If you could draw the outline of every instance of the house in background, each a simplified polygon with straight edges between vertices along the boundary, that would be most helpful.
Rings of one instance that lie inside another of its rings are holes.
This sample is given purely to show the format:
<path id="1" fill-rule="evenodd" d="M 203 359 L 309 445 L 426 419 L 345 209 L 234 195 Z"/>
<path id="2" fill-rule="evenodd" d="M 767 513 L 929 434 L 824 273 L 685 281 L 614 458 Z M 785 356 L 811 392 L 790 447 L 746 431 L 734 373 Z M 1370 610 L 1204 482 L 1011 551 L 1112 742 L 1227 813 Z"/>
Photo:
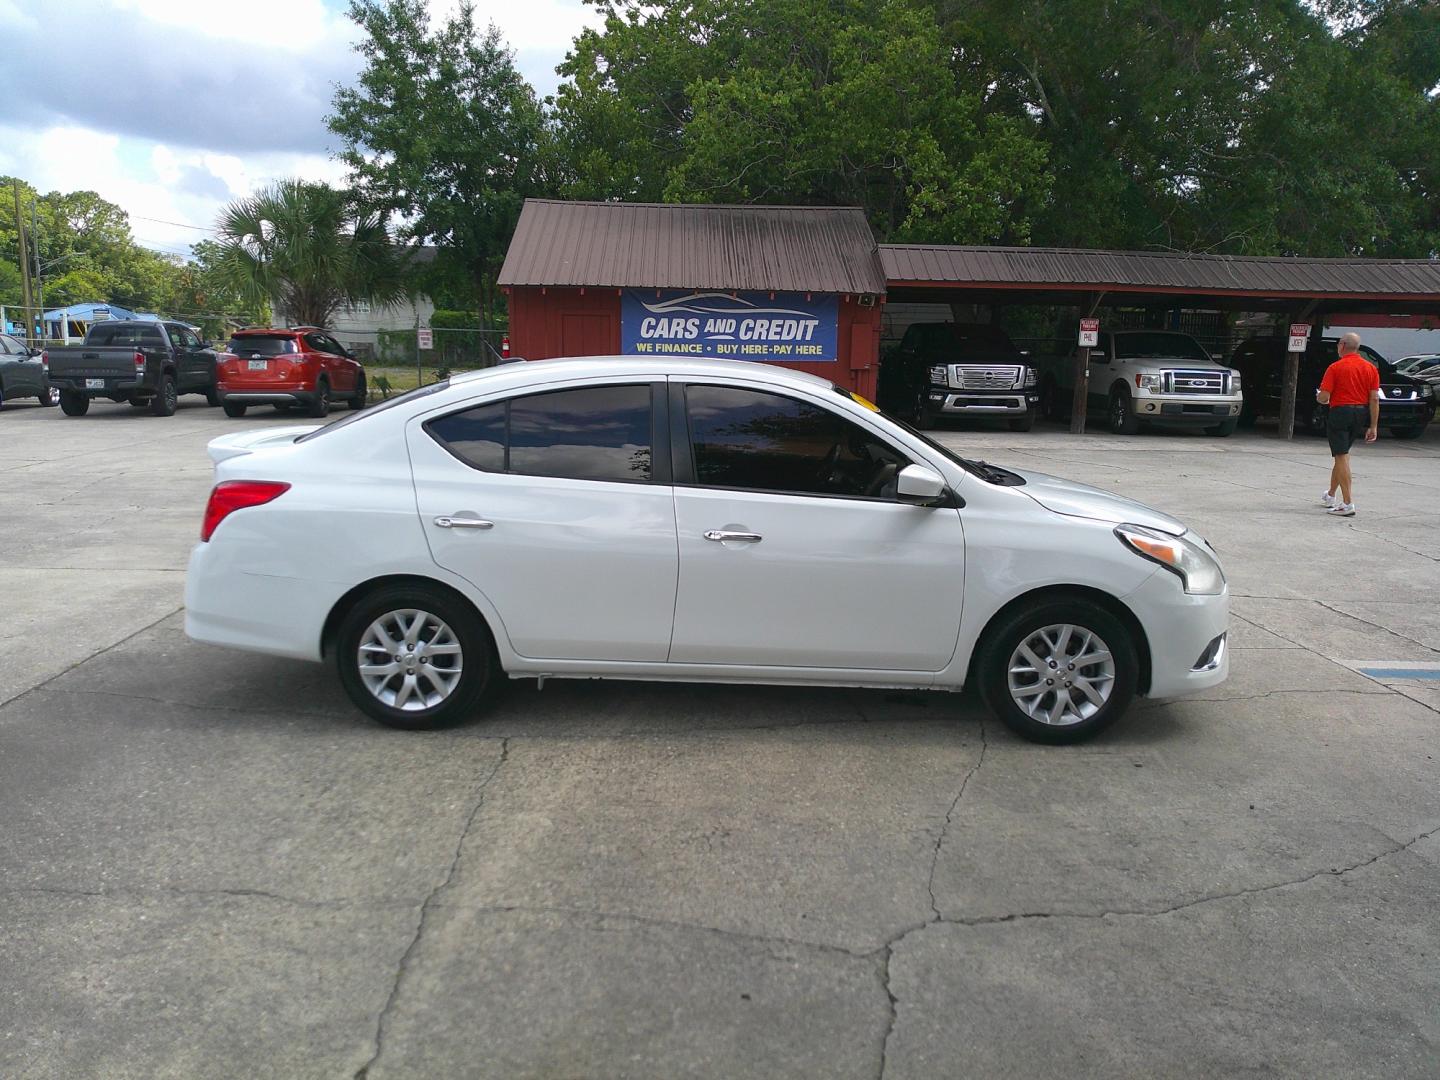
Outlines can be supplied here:
<path id="1" fill-rule="evenodd" d="M 436 306 L 428 295 L 418 294 L 396 304 L 375 306 L 363 301 L 339 308 L 326 328 L 344 345 L 363 360 L 379 359 L 383 351 L 384 336 L 387 332 L 412 331 L 417 327 L 428 327 Z M 412 257 L 415 264 L 422 267 L 434 262 L 438 249 L 428 245 L 415 248 Z M 274 316 L 276 326 L 294 325 L 296 321 L 282 308 L 277 307 Z"/>

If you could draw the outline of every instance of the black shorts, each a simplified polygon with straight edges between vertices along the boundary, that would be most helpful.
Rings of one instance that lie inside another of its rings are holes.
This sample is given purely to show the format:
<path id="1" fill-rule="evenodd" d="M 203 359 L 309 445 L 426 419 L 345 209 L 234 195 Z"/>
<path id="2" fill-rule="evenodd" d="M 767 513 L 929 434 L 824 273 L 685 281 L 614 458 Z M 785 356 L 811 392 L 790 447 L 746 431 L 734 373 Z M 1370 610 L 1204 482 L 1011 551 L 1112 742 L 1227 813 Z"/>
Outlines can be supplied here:
<path id="1" fill-rule="evenodd" d="M 1363 440 L 1369 425 L 1369 408 L 1365 405 L 1330 406 L 1327 416 L 1326 431 L 1332 456 L 1349 455 L 1353 443 L 1358 440 Z"/>

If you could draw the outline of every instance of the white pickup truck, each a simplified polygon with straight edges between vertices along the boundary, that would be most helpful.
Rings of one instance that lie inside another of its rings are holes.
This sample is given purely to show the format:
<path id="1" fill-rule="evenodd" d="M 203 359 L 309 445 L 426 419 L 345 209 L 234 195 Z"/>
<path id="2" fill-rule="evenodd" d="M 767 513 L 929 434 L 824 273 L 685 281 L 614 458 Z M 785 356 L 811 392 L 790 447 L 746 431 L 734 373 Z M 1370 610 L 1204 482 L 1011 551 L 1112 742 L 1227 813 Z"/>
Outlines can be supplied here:
<path id="1" fill-rule="evenodd" d="M 1128 330 L 1100 333 L 1098 346 L 1091 353 L 1088 377 L 1088 414 L 1097 418 L 1103 416 L 1113 434 L 1134 434 L 1150 425 L 1200 426 L 1210 435 L 1229 436 L 1237 428 L 1242 406 L 1241 374 L 1214 361 L 1193 336 L 1177 331 Z M 1074 391 L 1074 353 L 1066 357 L 1051 357 L 1044 365 L 1040 388 L 1042 408 L 1050 419 L 1063 419 L 1070 412 Z"/>

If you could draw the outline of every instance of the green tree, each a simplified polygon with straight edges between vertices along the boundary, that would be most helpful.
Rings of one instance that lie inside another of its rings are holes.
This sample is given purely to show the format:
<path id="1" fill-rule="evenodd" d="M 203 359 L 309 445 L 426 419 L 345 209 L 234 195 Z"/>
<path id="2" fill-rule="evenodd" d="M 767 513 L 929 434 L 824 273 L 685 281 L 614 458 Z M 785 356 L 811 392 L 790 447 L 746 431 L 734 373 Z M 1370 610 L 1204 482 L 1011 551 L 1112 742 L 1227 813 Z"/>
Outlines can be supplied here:
<path id="1" fill-rule="evenodd" d="M 356 212 L 346 194 L 321 184 L 292 179 L 279 181 L 255 195 L 227 206 L 219 218 L 219 249 L 213 253 L 214 280 L 245 304 L 257 306 L 267 302 L 299 324 L 326 325 L 340 305 L 360 300 L 379 305 L 394 303 L 405 294 L 405 267 L 379 212 Z"/>
<path id="2" fill-rule="evenodd" d="M 518 73 L 496 27 L 478 32 L 471 3 L 463 2 L 455 15 L 432 27 L 424 0 L 352 0 L 348 15 L 366 34 L 357 47 L 366 64 L 356 87 L 338 89 L 329 126 L 344 142 L 343 156 L 363 205 L 401 216 L 405 238 L 441 247 L 443 267 L 467 277 L 478 309 L 491 324 L 498 301 L 494 282 L 525 197 L 543 191 L 545 121 L 534 92 Z"/>

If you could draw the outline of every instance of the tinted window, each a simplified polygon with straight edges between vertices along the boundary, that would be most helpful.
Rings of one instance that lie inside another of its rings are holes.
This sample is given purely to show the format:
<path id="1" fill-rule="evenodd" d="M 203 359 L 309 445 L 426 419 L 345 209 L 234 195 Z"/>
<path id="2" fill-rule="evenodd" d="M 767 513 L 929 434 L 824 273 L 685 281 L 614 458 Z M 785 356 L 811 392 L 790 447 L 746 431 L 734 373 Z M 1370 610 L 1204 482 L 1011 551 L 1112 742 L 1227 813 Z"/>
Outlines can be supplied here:
<path id="1" fill-rule="evenodd" d="M 334 347 L 324 335 L 319 333 L 305 334 L 305 341 L 309 348 L 324 353 L 334 354 Z"/>
<path id="2" fill-rule="evenodd" d="M 116 328 L 109 325 L 97 325 L 91 327 L 86 336 L 85 344 L 99 347 L 108 346 L 112 341 Z"/>
<path id="3" fill-rule="evenodd" d="M 292 337 L 252 335 L 232 337 L 227 348 L 232 353 L 245 356 L 256 355 L 270 357 L 297 352 L 296 343 Z"/>
<path id="4" fill-rule="evenodd" d="M 593 387 L 531 395 L 494 403 L 432 421 L 427 425 L 432 434 L 470 465 L 489 471 L 505 471 L 526 475 L 598 480 L 651 480 L 651 388 L 647 383 L 627 386 Z"/>
<path id="5" fill-rule="evenodd" d="M 778 491 L 800 494 L 893 497 L 895 476 L 908 460 L 869 432 L 840 415 L 814 405 L 783 396 L 737 388 L 694 385 L 686 389 L 686 403 L 697 483 L 707 486 Z"/>
<path id="6" fill-rule="evenodd" d="M 20 353 L 24 351 L 12 345 L 12 339 L 4 335 L 0 335 L 0 355 L 4 355 L 11 352 Z"/>
<path id="7" fill-rule="evenodd" d="M 433 436 L 439 439 L 454 453 L 469 464 L 484 471 L 501 472 L 505 470 L 507 403 L 500 402 L 479 407 L 431 421 L 428 426 Z"/>
<path id="8" fill-rule="evenodd" d="M 155 324 L 149 325 L 119 325 L 93 329 L 87 338 L 86 345 L 107 345 L 115 347 L 165 347 L 166 340 L 159 326 Z"/>
<path id="9" fill-rule="evenodd" d="M 1210 360 L 1203 348 L 1187 334 L 1156 332 L 1152 333 L 1131 333 L 1117 334 L 1115 338 L 1115 354 L 1117 358 L 1137 358 L 1174 359 L 1203 361 Z"/>
<path id="10" fill-rule="evenodd" d="M 964 359 L 986 362 L 1004 362 L 1020 360 L 1019 351 L 1004 330 L 996 326 L 979 324 L 963 324 L 954 326 L 953 345 L 959 349 Z"/>

